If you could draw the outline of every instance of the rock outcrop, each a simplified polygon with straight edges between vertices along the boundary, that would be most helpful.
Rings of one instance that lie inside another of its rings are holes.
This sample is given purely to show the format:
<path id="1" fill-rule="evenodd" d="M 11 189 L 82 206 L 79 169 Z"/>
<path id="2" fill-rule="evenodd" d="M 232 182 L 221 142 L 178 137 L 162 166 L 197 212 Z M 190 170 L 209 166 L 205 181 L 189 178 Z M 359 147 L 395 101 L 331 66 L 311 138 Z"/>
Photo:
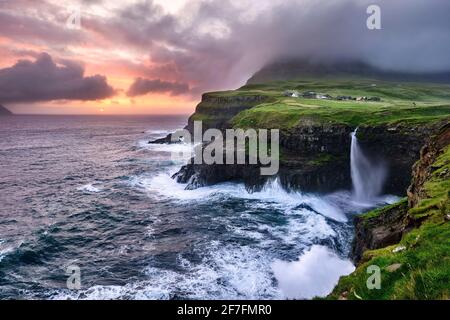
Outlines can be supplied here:
<path id="1" fill-rule="evenodd" d="M 407 212 L 408 206 L 406 199 L 396 204 L 377 210 L 373 216 L 357 216 L 354 221 L 355 227 L 355 236 L 352 247 L 351 258 L 355 263 L 359 263 L 361 261 L 364 251 L 382 248 L 399 242 L 404 234 L 407 230 L 407 222 L 405 213 Z"/>
<path id="2" fill-rule="evenodd" d="M 229 95 L 210 93 L 206 93 L 202 95 L 202 101 L 197 105 L 195 113 L 188 119 L 187 129 L 192 132 L 193 130 L 194 121 L 199 120 L 203 121 L 203 131 L 211 128 L 224 129 L 229 128 L 233 125 L 229 122 L 234 116 L 243 111 L 251 108 L 261 103 L 272 100 L 267 95 L 235 95 L 231 94 Z"/>
<path id="3" fill-rule="evenodd" d="M 13 115 L 13 113 L 6 108 L 4 106 L 0 105 L 0 116 L 4 116 Z"/>
<path id="4" fill-rule="evenodd" d="M 412 208 L 418 204 L 420 200 L 427 196 L 424 186 L 429 179 L 434 169 L 433 164 L 444 149 L 444 148 L 450 144 L 450 124 L 447 124 L 442 127 L 438 134 L 423 147 L 420 152 L 420 160 L 415 164 L 413 168 L 411 185 L 409 187 L 407 191 L 409 208 Z M 450 171 L 445 170 L 440 174 L 450 179 Z"/>

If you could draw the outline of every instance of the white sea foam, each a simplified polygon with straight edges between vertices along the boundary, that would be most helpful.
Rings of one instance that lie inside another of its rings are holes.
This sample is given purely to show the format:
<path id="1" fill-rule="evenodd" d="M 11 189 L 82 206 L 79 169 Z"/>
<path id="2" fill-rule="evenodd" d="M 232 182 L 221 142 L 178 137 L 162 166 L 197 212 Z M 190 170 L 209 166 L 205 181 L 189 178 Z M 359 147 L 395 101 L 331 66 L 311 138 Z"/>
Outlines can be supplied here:
<path id="1" fill-rule="evenodd" d="M 242 238 L 256 241 L 256 246 L 262 250 L 274 245 L 293 245 L 297 247 L 306 247 L 312 244 L 316 241 L 335 237 L 338 235 L 327 222 L 325 218 L 322 216 L 307 210 L 303 210 L 297 212 L 284 223 L 274 224 L 267 224 L 258 222 L 255 216 L 244 218 L 246 223 L 237 225 L 233 224 L 235 217 L 222 216 L 215 219 L 213 222 L 225 226 L 228 233 L 236 236 Z M 252 221 L 251 217 L 255 217 L 255 220 Z"/>
<path id="2" fill-rule="evenodd" d="M 311 249 L 303 254 L 297 261 L 289 262 L 277 260 L 272 265 L 273 271 L 277 280 L 284 297 L 290 299 L 309 299 L 318 296 L 324 296 L 329 294 L 338 281 L 340 276 L 347 275 L 354 271 L 355 268 L 349 260 L 344 260 L 339 257 L 329 249 L 323 246 L 313 245 Z"/>
<path id="3" fill-rule="evenodd" d="M 150 266 L 145 270 L 148 280 L 130 283 L 123 286 L 102 286 L 98 285 L 76 292 L 65 290 L 56 291 L 51 295 L 53 299 L 167 299 L 174 298 L 175 293 L 189 299 L 203 299 L 207 297 L 211 299 L 307 299 L 317 296 L 326 296 L 336 284 L 340 276 L 350 274 L 355 268 L 351 262 L 340 258 L 329 249 L 323 246 L 314 245 L 294 262 L 274 260 L 263 250 L 258 250 L 245 246 L 239 247 L 223 246 L 218 242 L 213 242 L 208 253 L 200 263 L 195 264 L 180 255 L 177 260 L 178 267 L 177 271 Z"/>
<path id="4" fill-rule="evenodd" d="M 84 290 L 75 291 L 71 290 L 55 290 L 49 293 L 51 299 L 58 300 L 108 300 L 127 299 L 150 300 L 158 300 L 169 299 L 168 293 L 158 289 L 158 283 L 155 283 L 152 288 L 148 287 L 151 285 L 144 282 L 133 282 L 135 283 L 130 283 L 123 286 L 115 285 L 96 285 Z"/>
<path id="5" fill-rule="evenodd" d="M 0 263 L 3 259 L 11 250 L 10 248 L 3 248 L 3 245 L 6 241 L 2 239 L 0 239 Z"/>
<path id="6" fill-rule="evenodd" d="M 304 210 L 305 219 L 300 220 L 292 218 L 288 222 L 287 226 L 270 230 L 272 234 L 276 235 L 283 240 L 284 243 L 297 244 L 302 243 L 304 244 L 311 243 L 315 240 L 325 239 L 336 236 L 336 232 L 332 229 L 323 216 Z"/>
<path id="7" fill-rule="evenodd" d="M 80 191 L 88 193 L 97 193 L 102 191 L 103 190 L 99 187 L 94 186 L 94 185 L 95 184 L 91 183 L 89 184 L 88 184 L 78 187 L 77 190 Z"/>
<path id="8" fill-rule="evenodd" d="M 145 133 L 153 136 L 157 136 L 164 137 L 168 135 L 168 134 L 172 132 L 173 131 L 167 130 L 157 130 L 149 129 L 151 130 L 146 130 Z"/>
<path id="9" fill-rule="evenodd" d="M 154 144 L 148 143 L 148 140 L 140 140 L 137 144 L 139 148 L 158 152 L 177 153 L 187 153 L 191 154 L 193 150 L 194 145 L 186 143 L 177 143 L 171 144 L 167 143 L 159 144 Z"/>
<path id="10" fill-rule="evenodd" d="M 0 240 L 0 262 L 9 254 L 13 252 L 19 248 L 23 243 L 23 240 L 17 242 L 9 245 L 7 245 L 8 241 L 1 239 Z"/>
<path id="11" fill-rule="evenodd" d="M 176 170 L 169 173 L 162 173 L 154 177 L 143 177 L 139 184 L 151 193 L 156 193 L 161 196 L 183 201 L 191 200 L 204 201 L 210 201 L 212 197 L 226 197 L 253 200 L 258 200 L 257 206 L 272 207 L 280 209 L 292 209 L 300 205 L 307 205 L 319 213 L 331 219 L 342 222 L 348 221 L 344 213 L 339 207 L 319 196 L 286 191 L 280 184 L 278 178 L 268 183 L 261 191 L 252 193 L 248 192 L 243 183 L 223 183 L 191 190 L 185 190 L 186 184 L 177 183 L 171 176 Z"/>
<path id="12" fill-rule="evenodd" d="M 163 160 L 170 161 L 173 166 L 178 168 L 182 165 L 186 164 L 194 155 L 194 149 L 196 145 L 192 144 L 185 143 L 167 144 L 152 144 L 148 143 L 148 139 L 138 141 L 137 147 L 142 150 L 147 150 L 152 152 L 152 160 Z"/>
<path id="13" fill-rule="evenodd" d="M 223 246 L 218 242 L 212 242 L 211 251 L 205 256 L 200 264 L 193 264 L 182 256 L 178 256 L 178 266 L 181 271 L 165 270 L 150 266 L 145 272 L 148 280 L 131 283 L 124 286 L 96 286 L 76 292 L 65 290 L 58 291 L 51 295 L 53 299 L 167 299 L 173 298 L 173 293 L 176 292 L 186 298 L 193 299 L 203 299 L 207 296 L 211 299 L 278 299 L 282 297 L 280 290 L 274 285 L 272 272 L 269 267 L 272 259 L 262 251 L 256 251 L 249 247 L 237 247 Z"/>
<path id="14" fill-rule="evenodd" d="M 11 247 L 7 248 L 5 248 L 0 250 L 0 263 L 6 255 L 10 253 L 15 249 Z"/>
<path id="15" fill-rule="evenodd" d="M 275 260 L 268 249 L 270 242 L 276 241 L 278 245 L 285 244 L 308 247 L 317 240 L 333 237 L 337 234 L 327 223 L 325 217 L 305 208 L 294 208 L 303 198 L 295 202 L 295 194 L 284 192 L 279 195 L 269 185 L 260 194 L 249 194 L 242 185 L 232 183 L 192 190 L 184 190 L 184 186 L 173 181 L 167 173 L 156 177 L 136 178 L 134 184 L 150 192 L 157 192 L 160 197 L 160 187 L 165 196 L 174 198 L 178 201 L 210 201 L 225 196 L 267 201 L 266 205 L 278 208 L 285 208 L 284 213 L 291 216 L 285 224 L 276 225 L 260 224 L 251 224 L 235 227 L 226 216 L 218 216 L 214 222 L 227 225 L 227 230 L 239 236 L 246 237 L 257 241 L 251 246 L 232 245 L 213 240 L 202 249 L 200 262 L 189 261 L 186 257 L 179 255 L 176 269 L 162 269 L 150 264 L 145 271 L 146 280 L 129 283 L 123 286 L 103 286 L 97 285 L 78 292 L 62 290 L 51 293 L 53 299 L 171 299 L 176 294 L 182 297 L 192 299 L 203 299 L 207 297 L 211 299 L 277 299 L 294 297 L 286 288 L 284 278 L 280 278 L 280 271 L 283 275 L 282 267 L 286 267 L 286 274 L 292 274 L 291 268 L 299 269 L 303 276 L 293 280 L 300 281 L 303 288 L 302 297 L 306 298 L 313 295 L 326 294 L 335 278 L 342 273 L 346 265 L 339 263 L 339 259 L 323 249 L 314 249 L 292 267 L 291 263 Z M 319 280 L 319 285 L 315 291 L 316 283 L 307 282 L 307 275 L 320 276 L 329 271 L 333 274 Z M 322 261 L 326 271 L 309 270 L 317 268 Z M 252 215 L 246 215 L 244 219 L 252 219 Z M 167 190 L 168 186 L 172 186 L 176 188 Z M 260 203 L 251 201 L 249 205 Z M 152 234 L 152 228 L 147 231 Z"/>

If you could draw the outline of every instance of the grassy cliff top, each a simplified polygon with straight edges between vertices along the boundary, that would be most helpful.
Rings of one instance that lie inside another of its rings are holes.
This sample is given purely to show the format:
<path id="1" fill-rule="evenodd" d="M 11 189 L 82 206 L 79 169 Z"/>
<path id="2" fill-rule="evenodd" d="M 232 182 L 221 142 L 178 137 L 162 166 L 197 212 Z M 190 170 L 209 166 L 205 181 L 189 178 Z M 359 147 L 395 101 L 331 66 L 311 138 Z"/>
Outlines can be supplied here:
<path id="1" fill-rule="evenodd" d="M 344 124 L 354 126 L 362 125 L 393 124 L 397 122 L 416 124 L 424 124 L 434 122 L 450 116 L 450 85 L 410 83 L 395 83 L 372 80 L 340 79 L 309 79 L 294 81 L 282 81 L 260 84 L 250 84 L 233 91 L 213 92 L 205 94 L 209 97 L 221 97 L 226 98 L 256 96 L 267 96 L 267 100 L 256 104 L 234 116 L 231 122 L 234 127 L 247 128 L 289 128 L 305 122 L 312 124 Z M 282 94 L 287 90 L 295 90 L 301 92 L 313 91 L 318 93 L 331 95 L 334 99 L 338 96 L 367 97 L 377 97 L 382 98 L 380 102 L 347 100 L 343 101 L 286 97 Z M 220 105 L 214 104 L 202 103 L 201 111 L 195 116 L 201 118 L 201 114 L 210 107 L 214 108 L 216 112 L 220 112 Z M 210 118 L 211 113 L 207 112 Z"/>

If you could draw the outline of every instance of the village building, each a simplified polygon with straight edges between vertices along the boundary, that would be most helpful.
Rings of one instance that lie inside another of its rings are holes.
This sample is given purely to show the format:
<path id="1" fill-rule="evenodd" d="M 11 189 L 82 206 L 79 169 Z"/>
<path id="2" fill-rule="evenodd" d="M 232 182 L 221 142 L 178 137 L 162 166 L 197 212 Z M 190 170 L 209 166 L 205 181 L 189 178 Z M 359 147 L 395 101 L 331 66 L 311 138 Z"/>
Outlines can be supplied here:
<path id="1" fill-rule="evenodd" d="M 300 94 L 298 91 L 294 90 L 287 90 L 282 94 L 286 97 L 293 97 L 297 98 L 301 95 Z"/>

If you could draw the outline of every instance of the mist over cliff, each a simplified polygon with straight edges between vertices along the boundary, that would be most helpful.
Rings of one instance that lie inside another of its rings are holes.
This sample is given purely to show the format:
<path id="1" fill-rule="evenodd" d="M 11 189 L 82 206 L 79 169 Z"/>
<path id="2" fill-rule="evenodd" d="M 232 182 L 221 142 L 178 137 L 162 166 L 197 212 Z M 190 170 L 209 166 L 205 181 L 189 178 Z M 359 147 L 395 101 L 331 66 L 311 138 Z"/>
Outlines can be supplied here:
<path id="1" fill-rule="evenodd" d="M 309 59 L 285 59 L 272 62 L 266 65 L 258 71 L 248 80 L 247 84 L 262 83 L 271 81 L 286 80 L 291 80 L 312 77 L 358 77 L 368 79 L 391 81 L 426 82 L 439 83 L 450 83 L 450 70 L 439 72 L 410 72 L 389 70 L 375 67 L 367 63 L 355 60 L 342 60 L 320 61 Z"/>

